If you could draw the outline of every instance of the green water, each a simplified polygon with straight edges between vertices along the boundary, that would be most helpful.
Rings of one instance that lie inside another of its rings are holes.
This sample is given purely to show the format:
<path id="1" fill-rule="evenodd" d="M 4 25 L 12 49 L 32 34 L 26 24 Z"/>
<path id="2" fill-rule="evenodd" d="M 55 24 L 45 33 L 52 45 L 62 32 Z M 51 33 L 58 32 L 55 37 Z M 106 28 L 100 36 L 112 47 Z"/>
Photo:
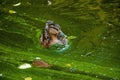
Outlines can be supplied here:
<path id="1" fill-rule="evenodd" d="M 18 0 L 13 1 L 9 0 L 1 0 L 0 3 L 0 80 L 23 80 L 27 77 L 31 77 L 34 80 L 119 80 L 120 78 L 120 47 L 120 22 L 120 18 L 119 11 L 120 13 L 119 1 L 117 0 L 110 1 L 106 0 L 87 0 L 83 1 L 79 0 L 71 0 L 67 1 L 63 0 L 52 0 L 52 5 L 48 6 L 46 0 L 24 0 L 26 1 Z M 39 43 L 39 39 L 43 28 L 44 30 L 45 22 L 48 20 L 53 20 L 61 26 L 63 32 L 69 37 L 74 37 L 73 39 L 69 39 L 69 46 L 67 50 L 57 52 L 49 49 L 43 49 Z M 33 60 L 37 57 L 39 57 L 53 66 L 50 68 L 39 68 L 33 67 L 28 69 L 22 70 L 18 69 L 18 66 L 24 63 L 32 64 Z M 13 10 L 17 12 L 11 15 L 8 10 Z M 19 2 L 22 4 L 18 6 L 11 6 Z"/>

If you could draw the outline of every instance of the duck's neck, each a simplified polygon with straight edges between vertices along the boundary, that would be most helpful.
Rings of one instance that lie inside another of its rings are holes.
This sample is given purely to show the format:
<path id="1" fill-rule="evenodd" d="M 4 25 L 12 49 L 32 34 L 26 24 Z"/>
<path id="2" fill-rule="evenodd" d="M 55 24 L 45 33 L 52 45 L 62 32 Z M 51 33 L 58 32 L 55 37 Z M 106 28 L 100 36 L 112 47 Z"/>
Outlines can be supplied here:
<path id="1" fill-rule="evenodd" d="M 57 36 L 55 35 L 51 35 L 51 40 L 53 41 L 58 40 Z"/>

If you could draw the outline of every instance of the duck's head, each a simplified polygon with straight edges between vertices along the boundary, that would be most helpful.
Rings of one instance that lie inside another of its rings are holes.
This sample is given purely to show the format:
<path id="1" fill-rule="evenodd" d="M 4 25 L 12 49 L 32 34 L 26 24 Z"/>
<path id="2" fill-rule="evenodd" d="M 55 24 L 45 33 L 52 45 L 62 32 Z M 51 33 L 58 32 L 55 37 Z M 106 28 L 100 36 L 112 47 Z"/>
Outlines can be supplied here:
<path id="1" fill-rule="evenodd" d="M 60 26 L 52 21 L 48 20 L 46 23 L 46 30 L 51 34 L 58 34 L 60 31 Z"/>

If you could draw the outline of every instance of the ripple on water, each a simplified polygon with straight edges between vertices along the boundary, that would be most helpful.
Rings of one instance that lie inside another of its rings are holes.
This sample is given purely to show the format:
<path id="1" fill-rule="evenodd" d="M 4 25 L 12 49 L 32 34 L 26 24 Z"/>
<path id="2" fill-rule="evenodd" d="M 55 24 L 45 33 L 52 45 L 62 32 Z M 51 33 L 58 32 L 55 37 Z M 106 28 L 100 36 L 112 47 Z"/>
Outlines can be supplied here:
<path id="1" fill-rule="evenodd" d="M 56 47 L 48 48 L 53 52 L 62 52 L 66 51 L 69 47 L 71 45 L 66 44 L 68 45 L 66 45 L 62 47 Z"/>

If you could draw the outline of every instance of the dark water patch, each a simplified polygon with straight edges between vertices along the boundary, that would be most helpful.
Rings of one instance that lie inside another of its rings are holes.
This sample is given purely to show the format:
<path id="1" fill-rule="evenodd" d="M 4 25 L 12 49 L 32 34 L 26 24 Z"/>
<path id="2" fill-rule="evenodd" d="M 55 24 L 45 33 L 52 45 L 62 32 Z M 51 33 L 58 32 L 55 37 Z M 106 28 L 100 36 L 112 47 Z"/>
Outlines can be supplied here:
<path id="1" fill-rule="evenodd" d="M 50 68 L 48 69 L 48 68 L 39 68 L 39 69 L 38 68 L 32 68 L 31 70 L 30 69 L 26 70 L 28 73 L 34 73 L 33 75 L 42 76 L 46 75 L 45 77 L 49 76 L 52 77 L 52 80 L 54 80 L 55 79 L 56 80 L 57 79 L 57 80 L 61 80 L 62 79 L 62 80 L 77 80 L 77 79 L 82 79 L 82 80 L 92 80 L 92 79 L 99 80 L 99 79 L 88 76 L 85 76 L 85 75 L 79 75 L 78 74 L 76 75 L 76 74 L 69 73 L 64 71 L 53 70 L 53 69 L 51 69 Z M 55 78 L 53 79 L 53 78 Z M 59 75 L 59 76 L 58 76 Z"/>
<path id="2" fill-rule="evenodd" d="M 3 59 L 5 60 L 0 60 L 0 64 L 2 64 L 2 66 L 6 66 L 7 68 L 7 65 L 18 66 L 17 60 L 16 62 L 15 60 L 11 61 L 10 59 Z"/>
<path id="3" fill-rule="evenodd" d="M 17 66 L 17 63 L 15 63 L 7 61 L 1 60 L 0 63 L 1 64 L 0 69 L 1 72 L 16 72 L 17 70 L 15 69 L 18 69 L 14 66 Z"/>
<path id="4" fill-rule="evenodd" d="M 0 55 L 3 55 L 4 53 L 5 52 L 0 52 Z"/>
<path id="5" fill-rule="evenodd" d="M 5 77 L 0 76 L 0 80 L 13 80 L 13 79 Z"/>
<path id="6" fill-rule="evenodd" d="M 17 47 L 25 49 L 29 47 L 33 46 L 33 41 L 31 39 L 24 36 L 20 34 L 12 33 L 11 33 L 4 31 L 1 30 L 0 33 L 1 38 L 0 39 L 0 43 L 5 45 L 10 46 L 11 44 L 11 47 Z"/>
<path id="7" fill-rule="evenodd" d="M 26 20 L 27 23 L 31 25 L 36 27 L 37 28 L 43 29 L 42 28 L 44 25 L 45 27 L 45 22 L 42 22 L 42 17 L 40 20 L 39 17 L 34 18 L 34 17 L 27 15 L 21 14 L 19 15 L 18 16 Z M 38 19 L 39 19 L 39 20 L 38 21 Z"/>
<path id="8" fill-rule="evenodd" d="M 28 60 L 19 60 L 20 62 L 32 64 L 33 63 L 33 59 L 32 61 Z"/>
<path id="9" fill-rule="evenodd" d="M 96 78 L 104 80 L 114 80 L 114 78 L 101 75 L 98 74 L 88 73 L 84 71 L 80 71 L 75 69 L 70 68 L 62 67 L 55 65 L 53 65 L 50 69 L 56 70 L 59 71 L 63 71 L 69 73 L 77 74 L 84 75 Z"/>

